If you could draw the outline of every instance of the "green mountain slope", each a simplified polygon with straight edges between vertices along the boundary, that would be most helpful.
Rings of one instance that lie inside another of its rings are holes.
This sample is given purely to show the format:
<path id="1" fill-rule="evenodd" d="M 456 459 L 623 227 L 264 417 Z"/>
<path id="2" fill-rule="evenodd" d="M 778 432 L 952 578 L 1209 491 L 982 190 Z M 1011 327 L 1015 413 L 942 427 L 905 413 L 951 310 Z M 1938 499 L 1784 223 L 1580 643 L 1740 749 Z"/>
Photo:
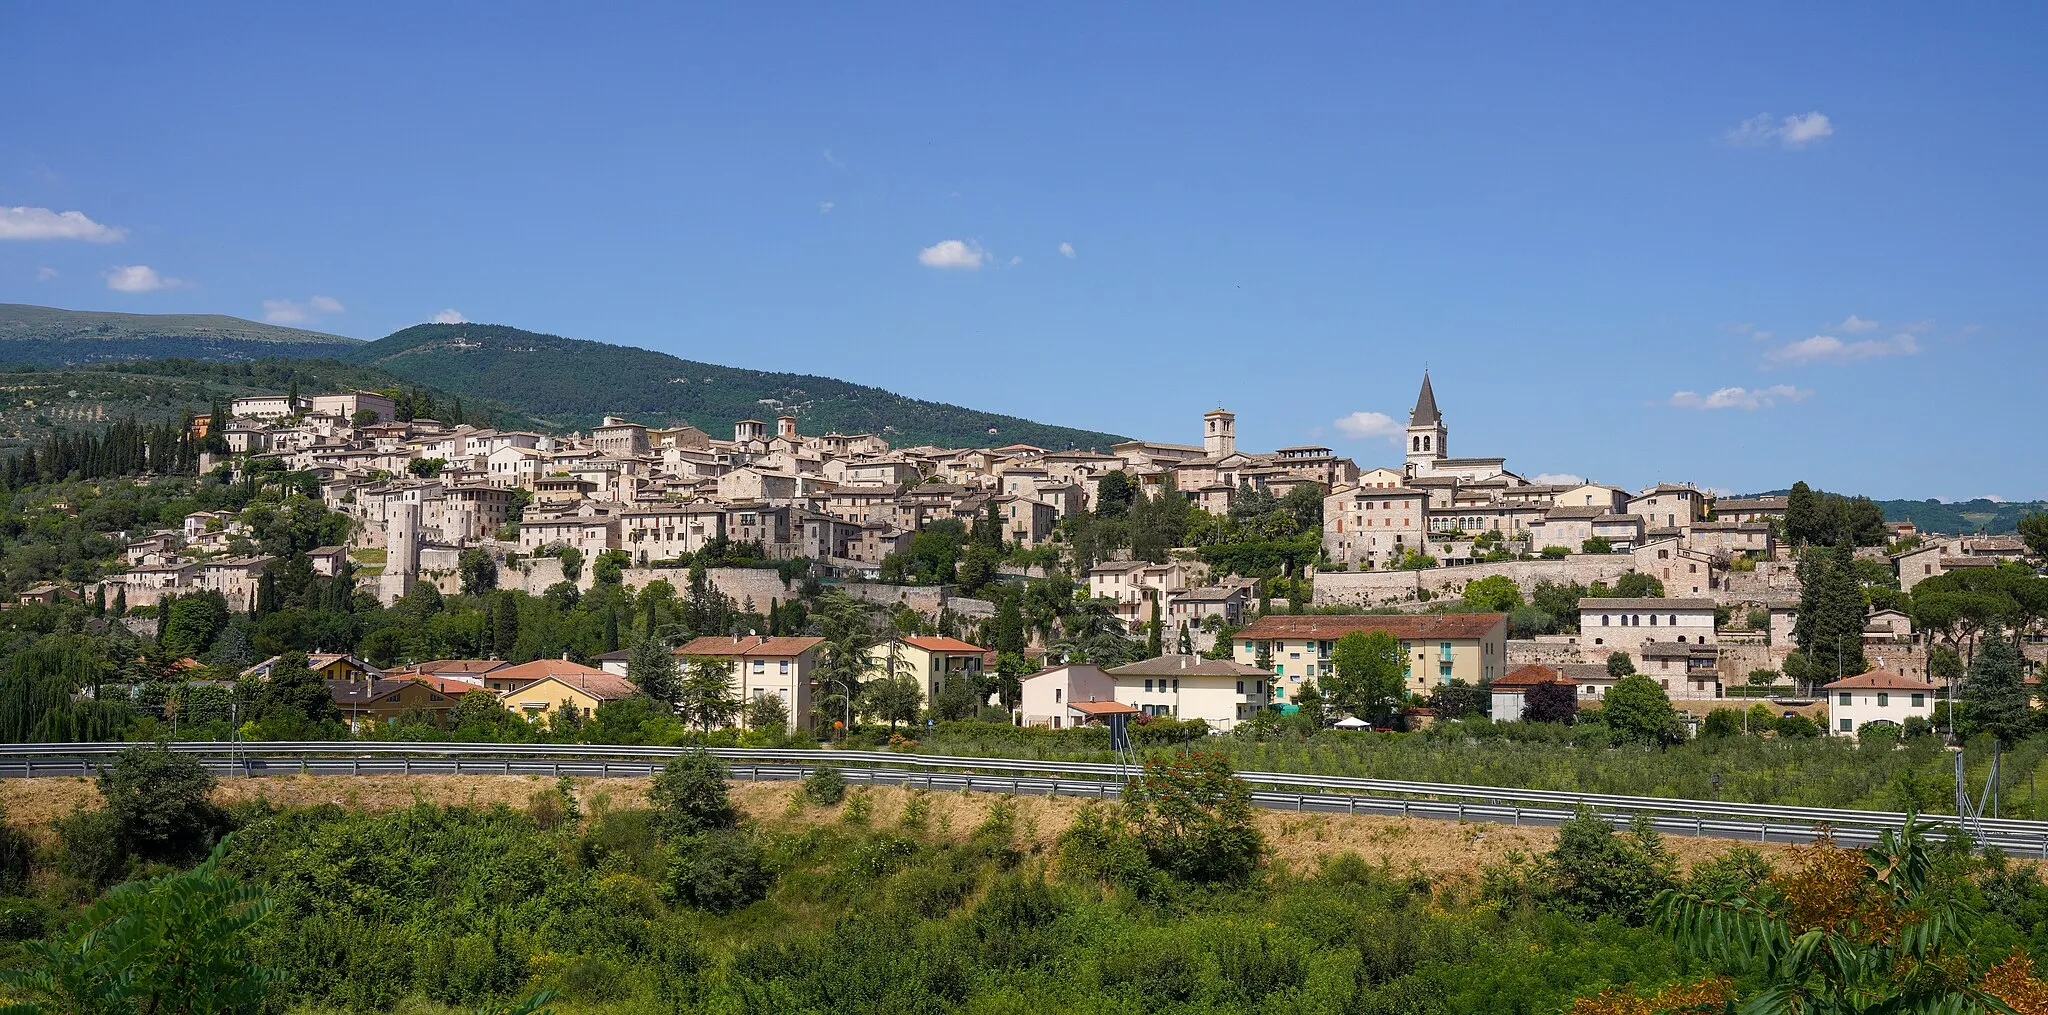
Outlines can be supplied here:
<path id="1" fill-rule="evenodd" d="M 144 422 L 180 420 L 188 413 L 206 413 L 214 400 L 284 392 L 296 380 L 303 394 L 364 389 L 394 392 L 402 389 L 432 398 L 437 416 L 452 418 L 458 396 L 366 366 L 329 360 L 266 360 L 236 363 L 165 359 L 140 362 L 43 369 L 25 364 L 0 374 L 0 448 L 40 442 L 52 430 L 96 430 L 130 414 Z M 531 428 L 540 422 L 491 399 L 461 396 L 463 419 L 472 423 Z"/>
<path id="2" fill-rule="evenodd" d="M 155 315 L 78 311 L 19 304 L 0 304 L 0 363 L 25 363 L 46 367 L 165 358 L 238 361 L 280 357 L 299 358 L 338 357 L 363 344 L 357 339 L 259 323 L 222 315 Z"/>
<path id="3" fill-rule="evenodd" d="M 1919 531 L 1946 534 L 2011 534 L 2017 532 L 2017 523 L 2023 516 L 2048 511 L 2048 501 L 1994 501 L 1982 498 L 1957 502 L 1945 502 L 1931 498 L 1924 500 L 1895 499 L 1875 501 L 1888 522 L 1912 521 Z M 1747 496 L 1786 496 L 1790 490 L 1781 489 Z"/>
<path id="4" fill-rule="evenodd" d="M 1106 448 L 1121 438 L 1111 434 L 1040 424 L 1019 418 L 904 397 L 881 389 L 823 377 L 740 369 L 684 360 L 660 352 L 528 332 L 503 325 L 417 325 L 350 351 L 348 359 L 467 396 L 488 395 L 564 429 L 590 427 L 609 414 L 655 425 L 686 421 L 718 437 L 730 436 L 734 421 L 794 414 L 803 433 L 879 433 L 894 445 L 991 446 L 1022 442 L 1052 449 Z"/>

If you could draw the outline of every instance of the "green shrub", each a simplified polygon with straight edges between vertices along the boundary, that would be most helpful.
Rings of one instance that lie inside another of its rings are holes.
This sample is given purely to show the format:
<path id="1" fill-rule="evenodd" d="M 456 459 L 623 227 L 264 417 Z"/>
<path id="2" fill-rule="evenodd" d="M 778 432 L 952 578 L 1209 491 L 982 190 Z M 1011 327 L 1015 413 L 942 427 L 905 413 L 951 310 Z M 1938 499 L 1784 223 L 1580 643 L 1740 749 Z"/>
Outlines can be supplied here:
<path id="1" fill-rule="evenodd" d="M 669 884 L 671 896 L 680 903 L 695 908 L 721 912 L 739 908 L 765 897 L 776 878 L 762 850 L 751 835 L 738 830 L 727 829 L 701 833 L 678 845 L 671 867 Z"/>
<path id="2" fill-rule="evenodd" d="M 845 795 L 846 786 L 843 778 L 837 769 L 827 766 L 822 766 L 815 769 L 801 780 L 804 796 L 811 802 L 820 806 L 837 805 Z"/>
<path id="3" fill-rule="evenodd" d="M 648 796 L 657 814 L 657 824 L 665 838 L 678 839 L 713 830 L 734 828 L 739 816 L 729 799 L 725 767 L 709 754 L 700 750 L 685 754 L 670 762 L 654 780 Z"/>

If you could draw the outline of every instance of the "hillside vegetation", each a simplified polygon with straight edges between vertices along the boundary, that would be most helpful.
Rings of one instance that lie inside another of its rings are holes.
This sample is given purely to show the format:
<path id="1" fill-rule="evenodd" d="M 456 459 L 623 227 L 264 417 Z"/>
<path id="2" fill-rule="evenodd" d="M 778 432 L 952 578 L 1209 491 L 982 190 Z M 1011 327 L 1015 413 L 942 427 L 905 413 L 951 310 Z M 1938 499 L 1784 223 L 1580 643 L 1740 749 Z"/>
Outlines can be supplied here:
<path id="1" fill-rule="evenodd" d="M 181 420 L 186 413 L 205 413 L 215 401 L 287 391 L 295 380 L 305 394 L 360 389 L 395 391 L 403 389 L 430 396 L 444 416 L 456 406 L 456 395 L 369 367 L 330 360 L 277 359 L 237 362 L 202 362 L 186 359 L 157 360 L 52 368 L 23 364 L 0 374 L 0 448 L 39 444 L 52 431 L 96 431 L 118 419 L 132 417 L 146 424 Z M 536 421 L 493 400 L 468 396 L 460 399 L 467 422 L 530 428 Z"/>
<path id="2" fill-rule="evenodd" d="M 0 362 L 32 364 L 47 367 L 176 357 L 203 360 L 249 360 L 280 357 L 309 358 L 337 356 L 362 343 L 356 339 L 293 328 L 264 324 L 222 315 L 138 314 L 78 311 L 28 305 L 0 304 Z"/>
<path id="3" fill-rule="evenodd" d="M 540 334 L 503 325 L 418 325 L 352 350 L 347 358 L 466 396 L 486 393 L 566 429 L 591 427 L 605 415 L 620 415 L 653 425 L 687 421 L 716 436 L 729 436 L 734 421 L 795 414 L 804 433 L 879 433 L 894 445 L 989 446 L 1023 442 L 1053 449 L 1092 447 L 1102 451 L 1121 438 L 1112 434 L 1041 424 L 1014 417 L 905 397 L 877 388 L 824 377 L 733 368 L 682 359 L 654 351 Z"/>

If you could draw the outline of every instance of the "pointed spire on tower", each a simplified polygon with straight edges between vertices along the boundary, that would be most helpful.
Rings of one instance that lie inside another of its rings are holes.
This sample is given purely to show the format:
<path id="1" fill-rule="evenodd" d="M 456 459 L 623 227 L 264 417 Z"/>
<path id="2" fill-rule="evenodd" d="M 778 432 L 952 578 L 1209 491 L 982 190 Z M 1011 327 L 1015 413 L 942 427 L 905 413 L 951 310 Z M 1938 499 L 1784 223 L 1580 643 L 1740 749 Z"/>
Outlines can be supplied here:
<path id="1" fill-rule="evenodd" d="M 1441 423 L 1441 416 L 1436 404 L 1429 374 L 1426 369 L 1418 399 L 1411 413 L 1410 426 L 1433 426 Z"/>

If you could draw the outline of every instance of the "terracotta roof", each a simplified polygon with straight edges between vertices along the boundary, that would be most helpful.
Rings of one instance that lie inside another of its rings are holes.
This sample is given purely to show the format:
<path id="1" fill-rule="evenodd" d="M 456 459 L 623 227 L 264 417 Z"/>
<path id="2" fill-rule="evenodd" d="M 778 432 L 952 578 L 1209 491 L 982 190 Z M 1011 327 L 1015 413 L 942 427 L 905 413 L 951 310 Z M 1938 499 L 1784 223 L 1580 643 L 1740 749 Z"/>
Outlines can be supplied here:
<path id="1" fill-rule="evenodd" d="M 551 673 L 516 685 L 501 697 L 511 697 L 547 680 L 554 680 L 599 700 L 614 700 L 629 697 L 637 693 L 640 689 L 628 679 L 599 670 L 580 673 Z"/>
<path id="2" fill-rule="evenodd" d="M 1319 615 L 1311 616 L 1277 615 L 1262 617 L 1239 631 L 1235 637 L 1239 640 L 1295 638 L 1336 639 L 1354 631 L 1384 631 L 1396 638 L 1417 641 L 1436 639 L 1478 639 L 1504 625 L 1506 614 L 1394 615 Z"/>
<path id="3" fill-rule="evenodd" d="M 477 659 L 439 659 L 416 664 L 402 669 L 406 671 L 423 674 L 449 673 L 481 674 L 511 665 L 503 660 Z"/>
<path id="4" fill-rule="evenodd" d="M 1141 712 L 1138 707 L 1111 701 L 1113 702 L 1076 702 L 1068 703 L 1069 710 L 1093 717 L 1100 717 L 1118 714 L 1137 714 Z"/>
<path id="5" fill-rule="evenodd" d="M 1495 688 L 1506 688 L 1527 687 L 1547 683 L 1558 683 L 1572 686 L 1575 682 L 1552 668 L 1539 664 L 1526 664 L 1512 670 L 1502 677 L 1495 680 L 1491 686 Z"/>
<path id="6" fill-rule="evenodd" d="M 1841 679 L 1824 685 L 1827 690 L 1870 689 L 1920 691 L 1931 691 L 1935 689 L 1933 684 L 1915 680 L 1896 673 L 1880 670 L 1874 670 L 1861 674 Z"/>
<path id="7" fill-rule="evenodd" d="M 944 637 L 909 637 L 901 639 L 904 643 L 928 652 L 955 653 L 983 653 L 985 649 L 956 638 Z"/>
<path id="8" fill-rule="evenodd" d="M 487 675 L 494 682 L 503 682 L 514 687 L 551 676 L 573 677 L 581 675 L 612 676 L 601 670 L 566 660 L 556 659 L 542 659 L 489 671 Z"/>
<path id="9" fill-rule="evenodd" d="M 695 639 L 675 650 L 678 655 L 700 657 L 792 657 L 801 655 L 822 644 L 824 639 L 814 637 L 792 637 L 747 635 L 738 638 L 710 636 Z"/>
<path id="10" fill-rule="evenodd" d="M 1263 677 L 1268 675 L 1267 671 L 1256 666 L 1189 655 L 1164 655 L 1108 669 L 1107 674 L 1123 676 L 1256 676 Z"/>
<path id="11" fill-rule="evenodd" d="M 1654 612 L 1675 611 L 1712 611 L 1715 606 L 1714 600 L 1702 598 L 1639 598 L 1589 597 L 1580 600 L 1580 611 L 1603 609 L 1628 610 L 1645 610 Z"/>

